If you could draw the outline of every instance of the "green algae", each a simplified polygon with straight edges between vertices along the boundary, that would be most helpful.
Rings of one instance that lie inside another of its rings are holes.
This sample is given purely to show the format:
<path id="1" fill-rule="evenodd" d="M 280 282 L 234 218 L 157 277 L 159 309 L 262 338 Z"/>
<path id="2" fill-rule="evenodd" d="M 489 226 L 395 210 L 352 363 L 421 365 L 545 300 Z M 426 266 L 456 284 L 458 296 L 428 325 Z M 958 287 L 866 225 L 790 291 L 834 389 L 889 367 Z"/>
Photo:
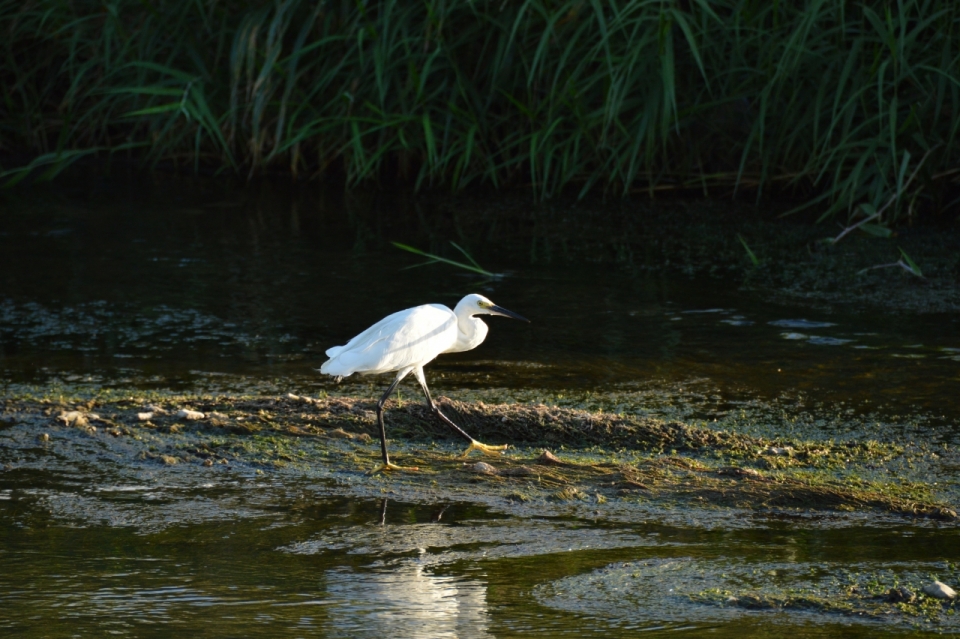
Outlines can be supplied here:
<path id="1" fill-rule="evenodd" d="M 815 583 L 801 583 L 777 590 L 768 587 L 764 590 L 713 588 L 690 594 L 691 601 L 712 606 L 742 608 L 748 610 L 794 611 L 812 611 L 822 613 L 861 617 L 886 622 L 896 621 L 904 624 L 934 627 L 952 620 L 958 609 L 957 599 L 939 599 L 923 592 L 923 586 L 931 582 L 930 576 L 921 576 L 915 571 L 895 571 L 844 570 L 825 574 Z M 770 574 L 777 571 L 764 567 Z M 954 582 L 958 576 L 951 571 Z"/>
<path id="2" fill-rule="evenodd" d="M 788 509 L 797 511 L 884 512 L 902 516 L 954 520 L 957 512 L 930 483 L 891 475 L 884 478 L 882 470 L 913 461 L 928 463 L 929 451 L 881 441 L 777 440 L 648 416 L 577 409 L 544 404 L 495 404 L 439 399 L 442 409 L 468 432 L 487 443 L 508 443 L 513 447 L 502 456 L 463 458 L 461 442 L 452 443 L 444 426 L 420 403 L 389 401 L 387 411 L 393 457 L 402 465 L 420 467 L 421 473 L 405 473 L 401 484 L 440 484 L 454 491 L 463 486 L 518 503 L 540 500 L 600 505 L 614 500 L 757 510 Z M 93 437 L 136 440 L 140 447 L 131 460 L 172 466 L 178 464 L 242 464 L 262 472 L 281 470 L 334 473 L 376 469 L 379 457 L 373 400 L 334 395 L 316 399 L 297 396 L 168 394 L 150 393 L 141 397 L 128 393 L 105 398 L 8 398 L 3 405 L 4 423 L 34 428 L 38 435 L 60 429 L 83 430 Z M 184 409 L 203 412 L 203 419 L 186 419 Z M 64 415 L 83 414 L 85 419 L 71 422 Z M 374 484 L 381 479 L 368 475 L 366 481 Z"/>
<path id="3" fill-rule="evenodd" d="M 548 606 L 585 614 L 642 621 L 651 620 L 667 621 L 696 619 L 702 623 L 751 619 L 755 623 L 797 623 L 803 621 L 842 626 L 856 625 L 904 627 L 937 632 L 955 632 L 957 628 L 957 600 L 941 600 L 925 594 L 922 587 L 938 577 L 954 584 L 960 576 L 951 562 L 899 563 L 895 558 L 869 562 L 797 561 L 781 562 L 767 556 L 765 561 L 747 552 L 739 556 L 688 556 L 660 551 L 638 560 L 609 563 L 591 571 L 538 585 L 533 591 L 538 601 Z"/>

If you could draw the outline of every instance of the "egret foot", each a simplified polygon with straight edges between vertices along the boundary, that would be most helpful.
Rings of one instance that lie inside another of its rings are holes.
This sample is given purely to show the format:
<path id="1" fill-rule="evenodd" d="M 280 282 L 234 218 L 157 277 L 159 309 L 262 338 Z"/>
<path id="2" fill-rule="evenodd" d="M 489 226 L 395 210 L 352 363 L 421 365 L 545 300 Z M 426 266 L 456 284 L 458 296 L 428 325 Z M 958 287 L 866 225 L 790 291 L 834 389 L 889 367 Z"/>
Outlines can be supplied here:
<path id="1" fill-rule="evenodd" d="M 390 463 L 382 464 L 368 474 L 375 474 L 381 472 L 395 471 L 406 472 L 418 472 L 420 467 L 405 467 Z"/>
<path id="2" fill-rule="evenodd" d="M 472 440 L 470 445 L 460 457 L 467 457 L 472 450 L 478 450 L 486 455 L 499 455 L 508 448 L 508 445 L 487 445 L 475 440 Z"/>

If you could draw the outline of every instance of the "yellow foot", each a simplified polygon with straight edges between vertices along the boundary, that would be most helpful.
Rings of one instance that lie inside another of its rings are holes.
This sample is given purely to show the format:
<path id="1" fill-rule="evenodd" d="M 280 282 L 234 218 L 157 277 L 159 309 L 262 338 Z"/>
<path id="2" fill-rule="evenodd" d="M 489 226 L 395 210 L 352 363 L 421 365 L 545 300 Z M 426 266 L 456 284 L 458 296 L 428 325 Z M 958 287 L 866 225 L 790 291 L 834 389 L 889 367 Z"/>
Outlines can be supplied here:
<path id="1" fill-rule="evenodd" d="M 381 472 L 395 471 L 408 472 L 415 472 L 419 471 L 419 467 L 405 467 L 396 465 L 392 463 L 388 463 L 386 464 L 382 464 L 374 470 L 369 473 L 374 474 Z"/>
<path id="2" fill-rule="evenodd" d="M 499 455 L 508 448 L 508 445 L 487 445 L 477 441 L 473 440 L 467 450 L 462 455 L 462 457 L 467 457 L 472 450 L 478 450 L 486 455 Z"/>

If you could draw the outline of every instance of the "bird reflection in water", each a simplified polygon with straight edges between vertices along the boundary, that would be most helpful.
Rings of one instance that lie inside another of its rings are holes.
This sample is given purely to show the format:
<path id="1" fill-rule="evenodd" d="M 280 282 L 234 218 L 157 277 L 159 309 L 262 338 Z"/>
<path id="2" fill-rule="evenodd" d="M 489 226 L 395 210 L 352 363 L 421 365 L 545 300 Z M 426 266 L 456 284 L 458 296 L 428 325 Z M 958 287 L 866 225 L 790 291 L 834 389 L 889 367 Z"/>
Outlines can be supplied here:
<path id="1" fill-rule="evenodd" d="M 430 569 L 435 565 L 426 549 L 431 544 L 428 525 L 416 527 L 420 545 L 417 558 L 405 557 L 395 561 L 385 560 L 373 570 L 360 572 L 347 569 L 326 572 L 327 590 L 333 600 L 330 612 L 331 636 L 373 637 L 456 638 L 488 638 L 490 623 L 486 599 L 487 585 L 479 580 L 434 574 Z M 389 527 L 386 522 L 388 500 L 384 499 L 381 505 L 379 526 Z M 442 508 L 433 514 L 433 521 L 438 522 L 446 508 Z M 445 539 L 438 539 L 436 545 L 443 545 Z"/>

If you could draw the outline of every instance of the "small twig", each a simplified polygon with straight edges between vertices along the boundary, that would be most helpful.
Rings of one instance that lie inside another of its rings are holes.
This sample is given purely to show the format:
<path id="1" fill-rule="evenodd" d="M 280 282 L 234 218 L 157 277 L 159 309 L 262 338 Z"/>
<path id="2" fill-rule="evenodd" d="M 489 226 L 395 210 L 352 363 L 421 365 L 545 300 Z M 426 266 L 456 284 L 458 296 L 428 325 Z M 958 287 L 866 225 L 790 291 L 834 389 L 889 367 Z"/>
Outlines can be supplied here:
<path id="1" fill-rule="evenodd" d="M 892 202 L 897 198 L 895 194 L 881 209 L 874 214 L 862 220 L 856 224 L 845 228 L 838 236 L 829 240 L 832 244 L 838 243 L 843 237 L 880 216 Z"/>
<path id="2" fill-rule="evenodd" d="M 872 270 L 894 267 L 901 267 L 909 273 L 922 279 L 926 279 L 923 275 L 919 273 L 912 268 L 901 259 L 896 262 L 892 263 L 877 265 L 860 270 L 857 274 L 859 275 Z"/>
<path id="3" fill-rule="evenodd" d="M 845 229 L 837 236 L 828 241 L 833 244 L 838 243 L 843 237 L 867 223 L 880 217 L 886 209 L 899 199 L 903 192 L 907 189 L 930 154 L 930 153 L 941 145 L 937 144 L 929 149 L 924 155 L 902 188 L 897 191 L 876 213 Z M 897 264 L 884 265 L 887 266 L 893 266 Z"/>

